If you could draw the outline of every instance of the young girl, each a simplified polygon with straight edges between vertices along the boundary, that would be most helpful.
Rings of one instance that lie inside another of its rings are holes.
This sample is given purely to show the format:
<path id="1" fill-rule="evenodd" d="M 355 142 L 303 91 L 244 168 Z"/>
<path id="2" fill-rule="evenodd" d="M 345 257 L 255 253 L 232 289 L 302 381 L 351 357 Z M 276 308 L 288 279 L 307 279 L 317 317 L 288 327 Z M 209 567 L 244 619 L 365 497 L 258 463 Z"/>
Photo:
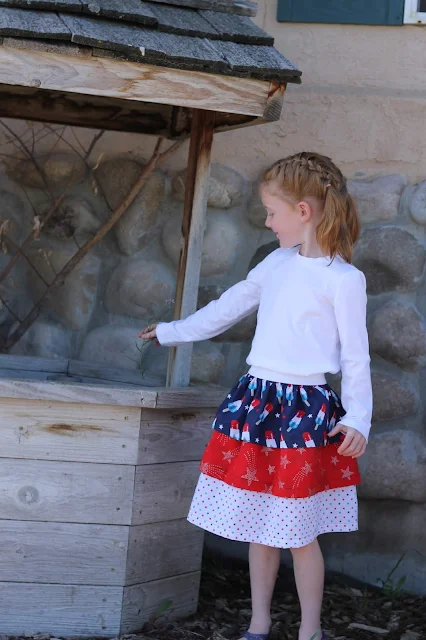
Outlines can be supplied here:
<path id="1" fill-rule="evenodd" d="M 247 279 L 233 286 L 220 297 L 186 319 L 147 327 L 139 336 L 168 346 L 212 338 L 224 331 L 258 308 L 257 328 L 247 362 L 251 369 L 241 378 L 221 404 L 213 424 L 214 431 L 201 462 L 201 473 L 188 518 L 190 522 L 225 538 L 250 542 L 249 555 L 252 602 L 251 625 L 243 637 L 247 640 L 266 640 L 271 625 L 270 606 L 280 561 L 280 548 L 289 548 L 293 557 L 295 577 L 301 608 L 300 640 L 322 637 L 320 618 L 324 579 L 324 562 L 316 536 L 323 533 L 357 530 L 357 504 L 356 485 L 360 480 L 356 459 L 364 453 L 371 423 L 372 402 L 369 349 L 366 325 L 366 285 L 364 275 L 351 264 L 352 247 L 359 234 L 359 222 L 353 200 L 348 193 L 344 176 L 329 158 L 305 152 L 277 161 L 265 174 L 259 191 L 267 213 L 265 225 L 277 235 L 280 246 L 249 273 Z M 342 401 L 326 383 L 324 373 L 342 371 Z"/>

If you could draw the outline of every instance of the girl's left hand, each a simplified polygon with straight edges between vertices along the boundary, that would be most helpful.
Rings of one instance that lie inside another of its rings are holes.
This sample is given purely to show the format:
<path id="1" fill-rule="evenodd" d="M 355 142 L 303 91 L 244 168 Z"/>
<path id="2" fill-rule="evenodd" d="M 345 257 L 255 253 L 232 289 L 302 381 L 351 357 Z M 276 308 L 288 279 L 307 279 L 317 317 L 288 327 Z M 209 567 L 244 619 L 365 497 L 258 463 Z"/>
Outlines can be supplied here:
<path id="1" fill-rule="evenodd" d="M 340 423 L 328 434 L 329 439 L 341 433 L 345 433 L 345 437 L 338 450 L 339 455 L 350 456 L 353 458 L 357 458 L 363 455 L 366 449 L 367 443 L 366 439 L 360 432 L 355 429 Z"/>

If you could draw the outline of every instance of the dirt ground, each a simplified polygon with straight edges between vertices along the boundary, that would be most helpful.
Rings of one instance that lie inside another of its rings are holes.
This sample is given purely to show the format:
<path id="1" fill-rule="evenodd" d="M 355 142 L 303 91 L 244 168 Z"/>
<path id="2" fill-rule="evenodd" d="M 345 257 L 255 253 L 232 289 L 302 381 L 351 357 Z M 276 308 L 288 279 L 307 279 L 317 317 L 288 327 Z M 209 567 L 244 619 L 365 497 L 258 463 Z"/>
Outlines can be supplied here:
<path id="1" fill-rule="evenodd" d="M 420 640 L 426 637 L 426 597 L 417 597 L 404 593 L 398 584 L 390 583 L 386 589 L 365 588 L 361 585 L 353 586 L 340 577 L 329 577 L 326 582 L 323 612 L 323 628 L 333 640 Z M 247 567 L 238 563 L 206 557 L 203 564 L 199 608 L 197 614 L 183 621 L 171 623 L 161 622 L 161 610 L 157 620 L 147 624 L 142 634 L 127 636 L 129 640 L 229 640 L 239 638 L 241 633 L 247 629 L 250 617 L 250 593 Z M 292 572 L 282 569 L 278 580 L 273 603 L 273 624 L 271 640 L 296 640 L 299 621 L 299 609 Z"/>

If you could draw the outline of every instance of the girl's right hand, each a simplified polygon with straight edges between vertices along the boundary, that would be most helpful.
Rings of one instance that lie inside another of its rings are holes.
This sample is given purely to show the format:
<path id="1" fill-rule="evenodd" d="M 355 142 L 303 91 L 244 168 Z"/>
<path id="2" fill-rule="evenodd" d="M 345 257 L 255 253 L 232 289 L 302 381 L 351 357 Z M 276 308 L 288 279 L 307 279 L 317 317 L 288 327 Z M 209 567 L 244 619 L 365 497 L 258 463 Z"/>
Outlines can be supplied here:
<path id="1" fill-rule="evenodd" d="M 146 341 L 153 340 L 155 340 L 157 337 L 156 329 L 159 323 L 155 323 L 150 325 L 141 331 L 138 337 L 141 338 Z"/>

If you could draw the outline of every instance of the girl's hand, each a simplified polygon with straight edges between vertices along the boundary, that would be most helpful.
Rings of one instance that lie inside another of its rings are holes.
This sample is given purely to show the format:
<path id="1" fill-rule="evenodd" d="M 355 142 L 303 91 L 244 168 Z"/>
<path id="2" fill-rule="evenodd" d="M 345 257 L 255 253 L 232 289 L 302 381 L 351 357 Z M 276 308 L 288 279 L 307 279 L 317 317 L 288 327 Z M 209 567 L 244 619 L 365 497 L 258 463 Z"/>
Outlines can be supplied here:
<path id="1" fill-rule="evenodd" d="M 328 434 L 329 439 L 341 433 L 345 433 L 345 437 L 338 450 L 339 455 L 350 456 L 353 458 L 357 458 L 363 455 L 365 452 L 367 444 L 366 438 L 357 430 L 340 423 Z"/>
<path id="2" fill-rule="evenodd" d="M 158 323 L 157 323 L 150 325 L 141 331 L 138 337 L 141 338 L 146 341 L 153 340 L 157 339 L 156 329 L 158 325 Z"/>

